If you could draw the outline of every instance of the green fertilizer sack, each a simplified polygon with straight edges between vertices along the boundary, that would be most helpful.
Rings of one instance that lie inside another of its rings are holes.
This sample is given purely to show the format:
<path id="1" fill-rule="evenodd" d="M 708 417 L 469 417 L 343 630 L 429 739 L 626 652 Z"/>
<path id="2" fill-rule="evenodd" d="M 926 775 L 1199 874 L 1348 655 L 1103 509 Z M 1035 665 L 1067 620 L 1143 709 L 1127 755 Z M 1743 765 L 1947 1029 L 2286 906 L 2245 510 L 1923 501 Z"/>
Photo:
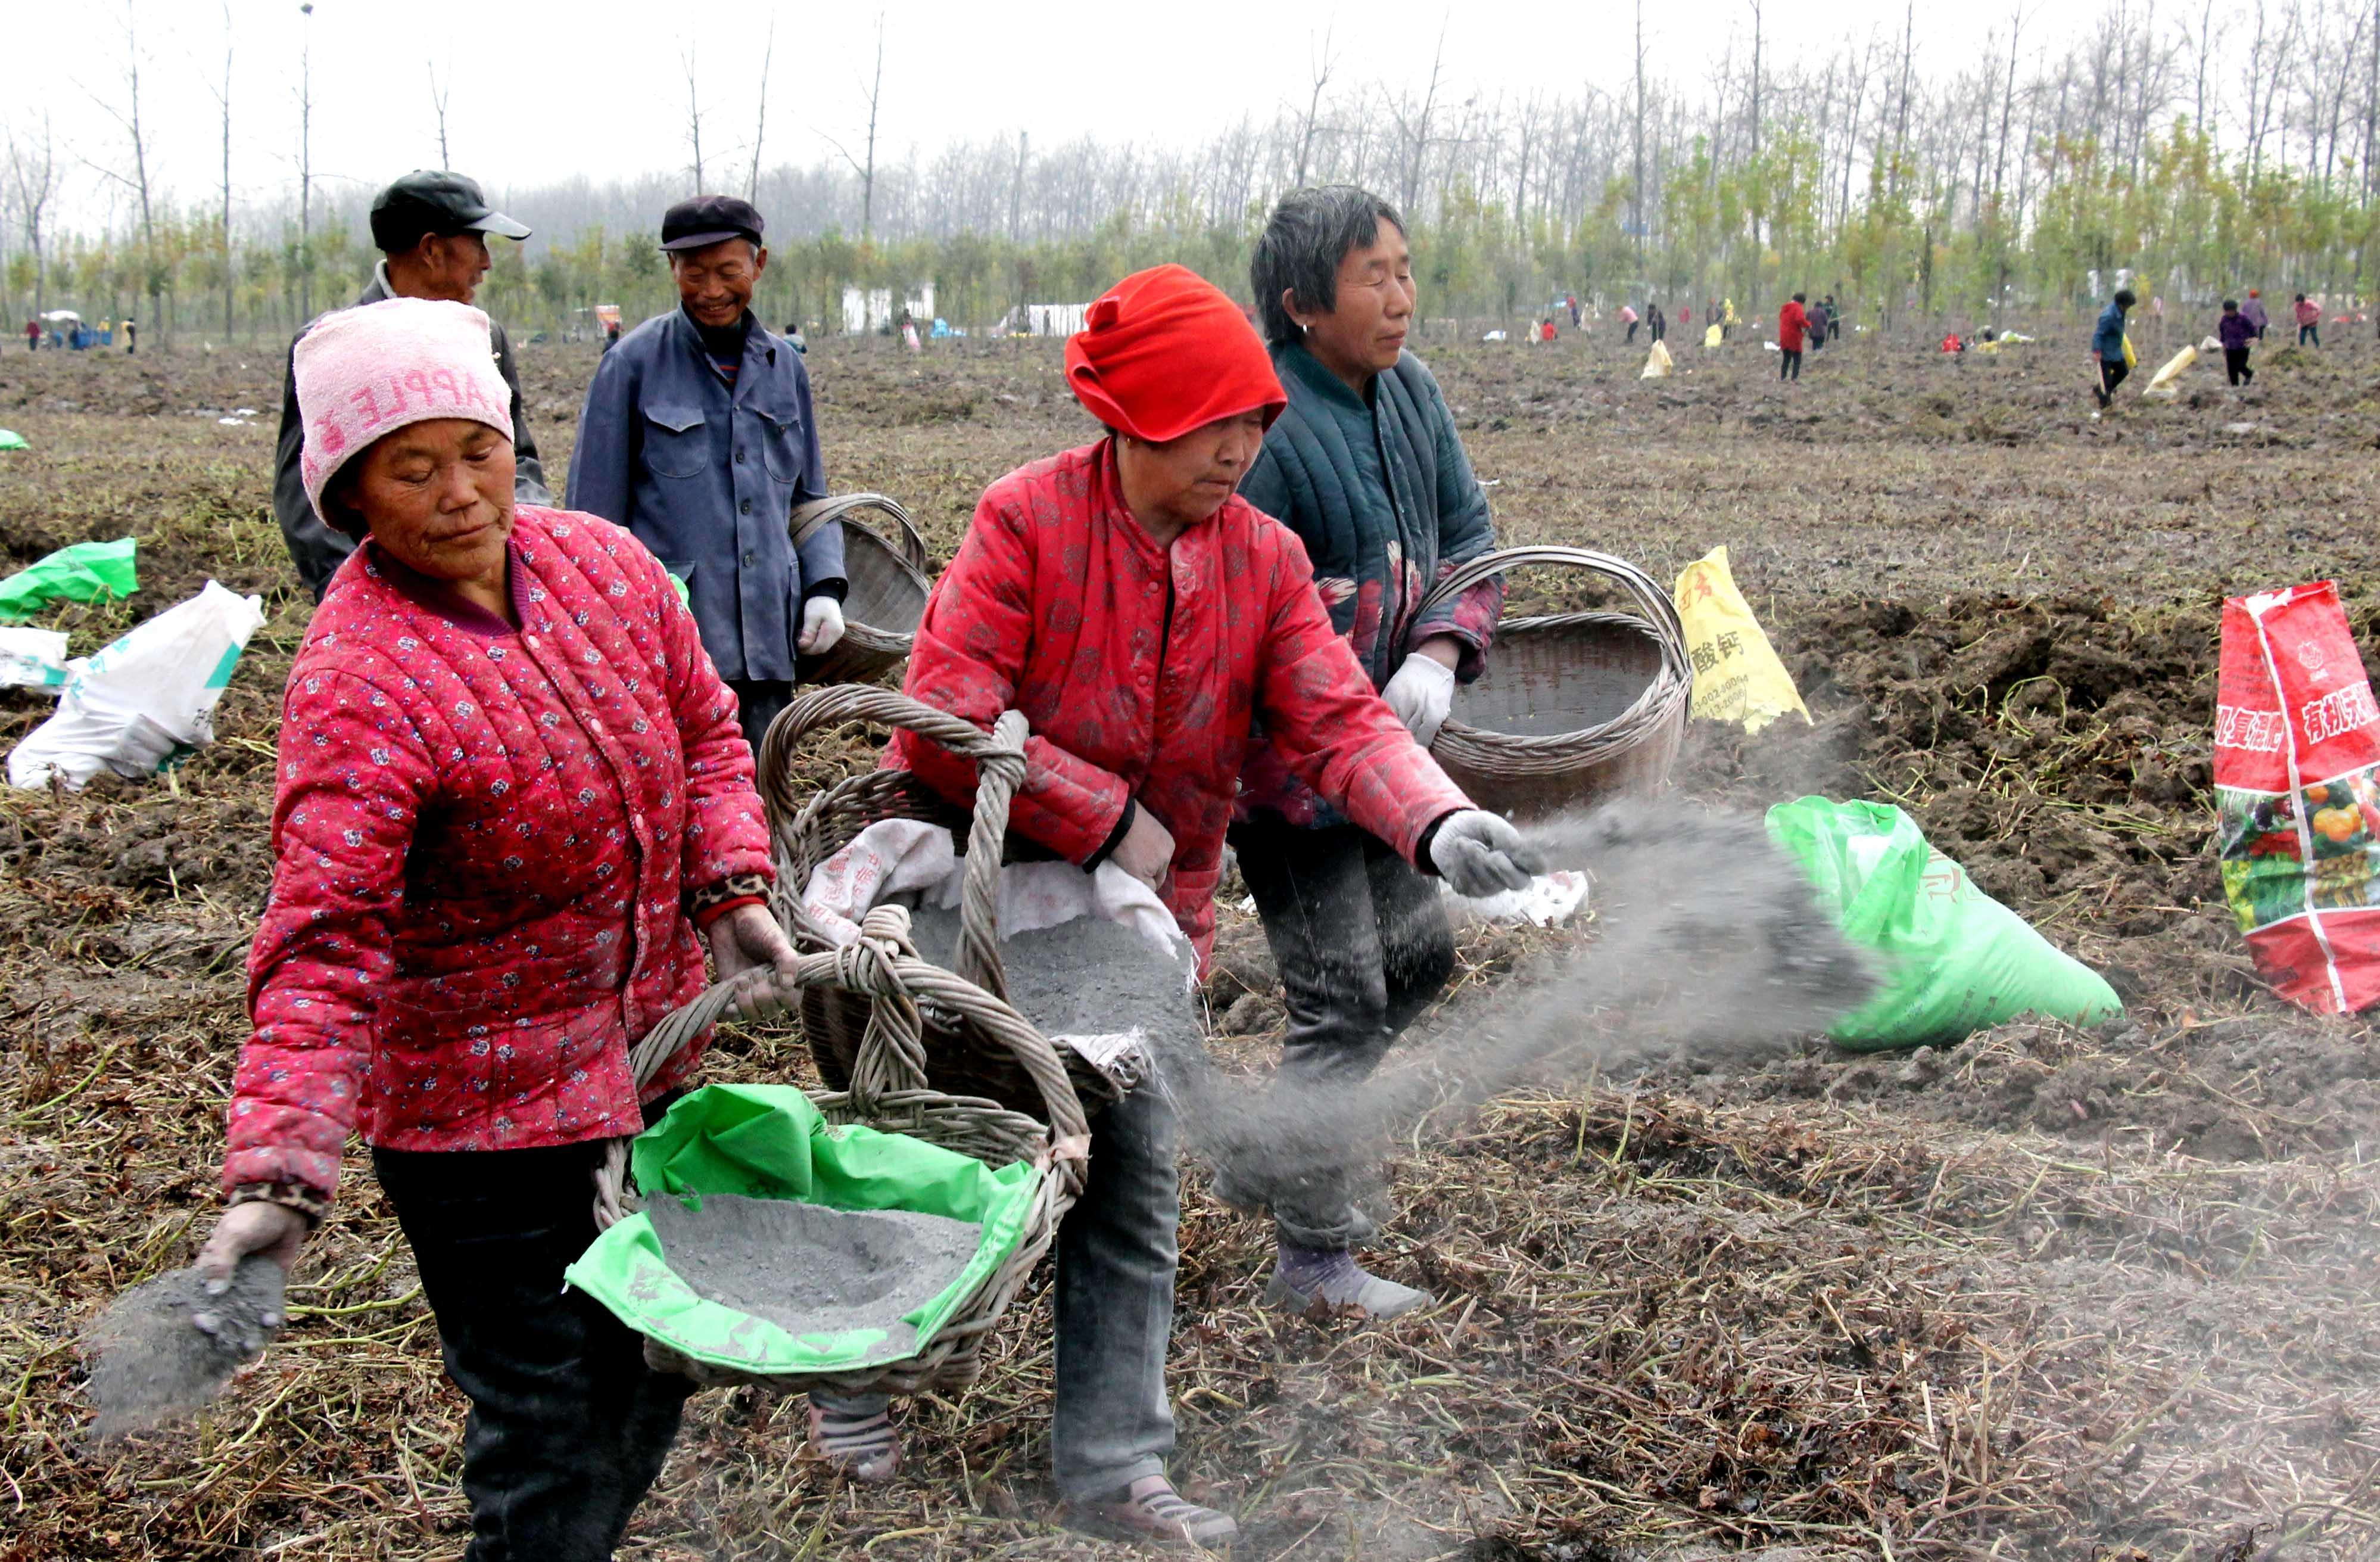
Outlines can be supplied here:
<path id="1" fill-rule="evenodd" d="M 0 581 L 0 622 L 22 622 L 55 601 L 92 602 L 127 598 L 137 591 L 136 540 L 128 537 L 111 542 L 85 542 L 58 550 Z"/>
<path id="2" fill-rule="evenodd" d="M 28 442 L 20 435 L 10 430 L 0 428 L 0 451 L 24 450 L 30 447 Z"/>
<path id="3" fill-rule="evenodd" d="M 2086 1025 L 2119 1015 L 2122 1004 L 2105 981 L 2084 965 L 2054 947 L 2018 915 L 1979 890 L 1958 863 L 1931 848 L 1913 821 L 1897 806 L 1806 797 L 1770 808 L 1766 818 L 1770 836 L 1798 860 L 1845 936 L 1884 957 L 1888 985 L 1876 997 L 1836 1024 L 1828 1035 L 1843 1046 L 1865 1052 L 1955 1042 L 1978 1030 L 2030 1013 Z"/>
<path id="4" fill-rule="evenodd" d="M 782 1085 L 713 1084 L 689 1093 L 631 1145 L 631 1165 L 648 1207 L 605 1231 L 566 1272 L 567 1281 L 597 1299 L 627 1326 L 703 1362 L 762 1374 L 861 1370 L 916 1355 L 1018 1246 L 1038 1187 L 1038 1172 L 1023 1161 L 1000 1168 L 905 1135 L 827 1123 L 801 1091 Z"/>

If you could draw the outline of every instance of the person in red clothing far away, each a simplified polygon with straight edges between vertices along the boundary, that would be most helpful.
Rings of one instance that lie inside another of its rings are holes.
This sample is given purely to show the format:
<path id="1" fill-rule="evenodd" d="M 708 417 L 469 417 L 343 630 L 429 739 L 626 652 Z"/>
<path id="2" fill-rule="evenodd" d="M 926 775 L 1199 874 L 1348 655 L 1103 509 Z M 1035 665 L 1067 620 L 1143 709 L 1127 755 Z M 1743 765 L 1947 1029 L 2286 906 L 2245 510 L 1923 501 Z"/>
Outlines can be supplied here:
<path id="1" fill-rule="evenodd" d="M 2321 308 L 2303 293 L 2298 293 L 2293 300 L 2294 319 L 2298 328 L 2298 345 L 2320 348 L 2319 329 Z"/>
<path id="2" fill-rule="evenodd" d="M 1805 308 L 1806 296 L 1797 291 L 1781 309 L 1779 315 L 1778 343 L 1780 352 L 1779 379 L 1798 382 L 1808 324 Z"/>
<path id="3" fill-rule="evenodd" d="M 24 334 L 29 350 L 37 350 L 42 329 L 37 320 L 28 319 L 24 330 Z"/>
<path id="4" fill-rule="evenodd" d="M 1011 806 L 1011 832 L 1087 869 L 1109 862 L 1156 888 L 1205 963 L 1211 951 L 1226 828 L 1256 727 L 1314 791 L 1411 861 L 1466 894 L 1528 884 L 1536 864 L 1509 824 L 1473 806 L 1414 738 L 1333 626 L 1297 535 L 1235 493 L 1288 397 L 1246 314 L 1209 283 L 1176 264 L 1128 276 L 1093 304 L 1065 353 L 1069 388 L 1108 432 L 1095 443 L 1019 469 L 990 484 L 920 621 L 904 692 L 986 728 L 1011 708 L 1029 720 L 1026 776 Z M 1176 1122 L 1162 1090 L 1142 1088 L 1094 1118 L 1090 1183 L 1058 1234 L 1051 1458 L 1059 1491 L 1084 1521 L 1123 1533 L 1218 1544 L 1237 1533 L 1231 1516 L 1178 1495 L 1163 1472 L 1175 1435 L 1164 1375 L 1177 1259 Z M 927 739 L 903 732 L 885 756 L 958 806 L 972 803 L 975 769 Z M 820 1408 L 840 1419 L 882 1412 L 882 1401 L 835 1399 Z"/>
<path id="5" fill-rule="evenodd" d="M 627 1061 L 629 1045 L 705 985 L 700 931 L 723 979 L 757 969 L 738 1005 L 748 1016 L 779 1012 L 795 952 L 765 908 L 771 853 L 735 706 L 661 564 L 625 531 L 594 516 L 516 505 L 510 391 L 491 355 L 488 317 L 462 302 L 397 298 L 325 315 L 294 349 L 306 496 L 322 520 L 362 540 L 334 574 L 288 677 L 278 754 L 272 889 L 248 960 L 252 1029 L 235 1074 L 224 1183 L 229 1204 L 197 1259 L 216 1292 L 250 1254 L 287 1268 L 331 1207 L 346 1135 L 359 1126 L 412 1252 L 450 1376 L 471 1401 L 461 1476 L 473 1515 L 468 1562 L 604 1562 L 664 1459 L 692 1381 L 646 1366 L 640 1338 L 562 1277 L 596 1235 L 592 1178 L 608 1141 L 638 1133 L 691 1073 L 708 1037 L 695 1038 L 640 1091 Z M 222 1335 L 225 1322 L 201 1311 L 191 1323 Z"/>

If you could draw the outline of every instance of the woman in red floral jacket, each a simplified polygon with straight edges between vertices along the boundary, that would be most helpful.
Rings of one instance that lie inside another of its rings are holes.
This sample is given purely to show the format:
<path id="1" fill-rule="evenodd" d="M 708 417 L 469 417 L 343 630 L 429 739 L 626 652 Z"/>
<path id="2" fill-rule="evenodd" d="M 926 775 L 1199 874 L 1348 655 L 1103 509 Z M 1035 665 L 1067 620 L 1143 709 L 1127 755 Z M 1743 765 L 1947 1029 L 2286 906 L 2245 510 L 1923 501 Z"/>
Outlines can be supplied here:
<path id="1" fill-rule="evenodd" d="M 1187 269 L 1169 264 L 1127 278 L 1094 305 L 1066 354 L 1070 387 L 1111 432 L 1099 442 L 1018 470 L 990 485 L 922 618 L 905 686 L 909 695 L 988 727 L 1004 709 L 1021 709 L 1031 724 L 1026 777 L 1011 810 L 1012 831 L 1087 869 L 1110 860 L 1156 887 L 1206 960 L 1224 836 L 1255 722 L 1306 784 L 1356 822 L 1471 894 L 1526 884 L 1525 853 L 1509 824 L 1471 806 L 1381 699 L 1330 621 L 1296 535 L 1234 494 L 1284 397 L 1264 348 L 1239 307 Z M 1163 1379 L 1177 1256 L 1174 1120 L 1160 1091 L 1141 1090 L 1095 1118 L 1088 1188 L 1059 1230 L 1052 1458 L 1059 1488 L 1092 1521 L 1128 1533 L 1214 1542 L 1236 1532 L 1229 1516 L 1180 1497 L 1162 1472 L 1174 1431 Z M 887 754 L 957 803 L 972 802 L 974 769 L 929 741 L 903 733 Z M 817 1409 L 869 1474 L 890 1471 L 890 1427 L 868 1457 L 857 1439 L 883 1402 L 825 1397 Z"/>
<path id="2" fill-rule="evenodd" d="M 236 1075 L 224 1182 L 231 1204 L 199 1260 L 215 1287 L 250 1252 L 287 1264 L 332 1205 L 346 1136 L 359 1126 L 414 1254 L 451 1376 L 471 1399 L 462 1480 L 474 1509 L 470 1562 L 608 1558 L 673 1439 L 689 1381 L 647 1369 L 638 1338 L 561 1279 L 595 1234 L 590 1177 L 604 1141 L 633 1133 L 698 1061 L 695 1043 L 640 1093 L 627 1067 L 628 1043 L 705 983 L 701 926 L 723 976 L 794 958 L 760 900 L 771 873 L 768 839 L 735 708 L 660 564 L 625 531 L 590 516 L 515 506 L 508 393 L 488 357 L 486 317 L 462 304 L 401 299 L 324 317 L 295 349 L 306 491 L 326 523 L 369 538 L 334 575 L 289 676 L 279 747 L 273 891 L 249 958 L 252 1032 Z M 778 1007 L 772 983 L 750 1006 Z"/>

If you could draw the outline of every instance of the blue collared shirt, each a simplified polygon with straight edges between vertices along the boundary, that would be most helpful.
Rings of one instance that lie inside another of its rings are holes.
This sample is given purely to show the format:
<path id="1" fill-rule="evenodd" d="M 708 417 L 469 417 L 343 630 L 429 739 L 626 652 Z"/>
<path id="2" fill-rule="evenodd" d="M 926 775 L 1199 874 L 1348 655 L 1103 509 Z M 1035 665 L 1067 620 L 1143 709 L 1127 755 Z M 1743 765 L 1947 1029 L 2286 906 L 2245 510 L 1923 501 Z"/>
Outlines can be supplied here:
<path id="1" fill-rule="evenodd" d="M 843 589 L 844 567 L 841 528 L 826 526 L 795 554 L 787 524 L 793 506 L 825 495 L 822 463 L 804 357 L 747 315 L 743 357 L 733 385 L 710 359 L 694 322 L 681 310 L 644 322 L 602 357 L 589 389 L 571 464 L 566 505 L 622 523 L 686 583 L 704 645 L 723 679 L 791 680 L 805 596 Z"/>

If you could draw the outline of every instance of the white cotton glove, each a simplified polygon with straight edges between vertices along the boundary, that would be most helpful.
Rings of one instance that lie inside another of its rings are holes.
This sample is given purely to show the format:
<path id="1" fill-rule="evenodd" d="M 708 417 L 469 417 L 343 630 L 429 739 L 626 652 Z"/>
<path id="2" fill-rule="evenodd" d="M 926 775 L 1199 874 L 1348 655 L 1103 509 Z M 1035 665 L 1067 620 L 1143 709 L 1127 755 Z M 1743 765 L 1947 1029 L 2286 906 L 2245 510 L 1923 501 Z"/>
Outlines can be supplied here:
<path id="1" fill-rule="evenodd" d="M 1415 653 L 1408 655 L 1382 689 L 1380 694 L 1413 735 L 1416 742 L 1426 748 L 1433 742 L 1449 715 L 1456 680 L 1454 671 L 1432 656 Z"/>
<path id="2" fill-rule="evenodd" d="M 1452 890 L 1469 899 L 1527 887 L 1545 865 L 1537 853 L 1526 847 L 1512 824 L 1498 815 L 1476 809 L 1452 813 L 1438 825 L 1429 848 L 1432 861 Z"/>
<path id="3" fill-rule="evenodd" d="M 804 604 L 802 625 L 797 642 L 797 652 L 806 654 L 821 654 L 833 647 L 844 634 L 846 626 L 840 604 L 834 597 L 818 594 L 808 599 Z"/>

